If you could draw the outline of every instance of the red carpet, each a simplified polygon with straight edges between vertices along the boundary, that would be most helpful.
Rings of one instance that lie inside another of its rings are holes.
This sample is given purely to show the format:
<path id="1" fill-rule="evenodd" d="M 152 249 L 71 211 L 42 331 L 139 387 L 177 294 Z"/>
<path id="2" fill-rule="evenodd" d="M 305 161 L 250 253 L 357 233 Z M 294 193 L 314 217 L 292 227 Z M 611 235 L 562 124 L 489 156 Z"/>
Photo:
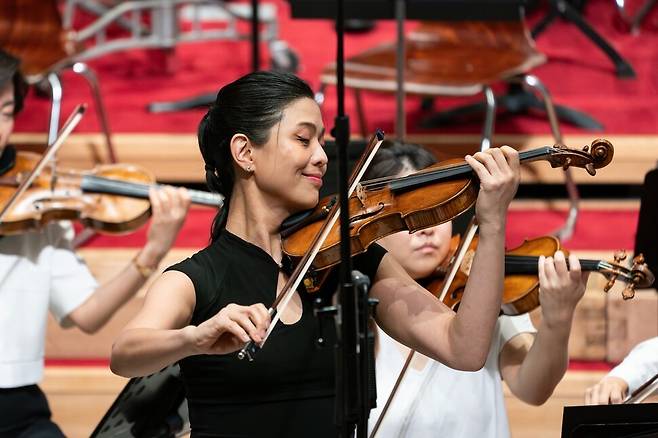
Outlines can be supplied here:
<path id="1" fill-rule="evenodd" d="M 617 211 L 583 210 L 580 214 L 573 238 L 563 243 L 570 250 L 601 250 L 632 249 L 634 245 L 634 237 L 637 224 L 637 210 Z M 518 246 L 525 239 L 549 234 L 562 226 L 567 211 L 549 211 L 524 210 L 520 211 L 511 211 L 508 216 L 507 247 Z M 183 228 L 176 241 L 175 247 L 202 248 L 208 244 L 210 228 L 215 211 L 207 208 L 192 208 Z M 147 226 L 145 226 L 134 233 L 122 236 L 96 235 L 86 243 L 85 247 L 97 248 L 126 247 L 141 247 L 145 243 Z"/>
<path id="2" fill-rule="evenodd" d="M 639 37 L 621 30 L 613 2 L 609 0 L 590 0 L 585 12 L 586 17 L 632 64 L 638 75 L 637 80 L 623 80 L 615 77 L 611 63 L 576 27 L 566 22 L 555 22 L 538 40 L 538 47 L 549 57 L 549 62 L 534 72 L 550 89 L 556 102 L 587 112 L 605 125 L 607 133 L 658 134 L 658 9 L 646 20 Z M 202 113 L 200 110 L 166 115 L 148 114 L 145 109 L 148 102 L 180 98 L 211 91 L 249 71 L 250 53 L 248 42 L 209 42 L 180 45 L 176 50 L 177 71 L 173 76 L 163 73 L 156 56 L 142 50 L 120 52 L 90 62 L 99 75 L 113 133 L 144 132 L 194 133 Z M 332 25 L 327 21 L 291 20 L 287 1 L 274 0 L 279 10 L 281 36 L 300 55 L 302 66 L 300 75 L 317 88 L 320 69 L 334 58 L 335 46 Z M 394 100 L 392 96 L 368 94 L 365 102 L 371 131 L 376 126 L 392 133 L 394 116 Z M 47 100 L 30 97 L 27 107 L 31 110 L 17 118 L 17 132 L 45 132 L 49 105 Z M 394 22 L 379 22 L 375 31 L 362 35 L 350 35 L 346 42 L 347 55 L 354 54 L 374 45 L 394 39 Z M 541 116 L 499 117 L 496 129 L 497 133 L 549 133 L 548 124 Z M 81 78 L 67 72 L 64 76 L 64 114 L 81 101 L 91 102 L 88 89 Z M 417 131 L 413 124 L 420 116 L 418 99 L 410 98 L 408 103 L 409 131 Z M 325 124 L 332 127 L 335 108 L 334 90 L 330 88 L 325 109 Z M 480 121 L 447 128 L 440 132 L 480 132 Z M 98 131 L 98 124 L 93 114 L 89 114 L 79 127 L 80 132 Z M 352 95 L 348 93 L 347 110 L 353 119 L 353 132 L 358 129 L 354 116 Z M 454 98 L 438 101 L 440 109 L 457 102 Z M 565 132 L 583 132 L 578 129 L 563 125 Z M 542 14 L 536 13 L 529 18 L 533 23 Z"/>

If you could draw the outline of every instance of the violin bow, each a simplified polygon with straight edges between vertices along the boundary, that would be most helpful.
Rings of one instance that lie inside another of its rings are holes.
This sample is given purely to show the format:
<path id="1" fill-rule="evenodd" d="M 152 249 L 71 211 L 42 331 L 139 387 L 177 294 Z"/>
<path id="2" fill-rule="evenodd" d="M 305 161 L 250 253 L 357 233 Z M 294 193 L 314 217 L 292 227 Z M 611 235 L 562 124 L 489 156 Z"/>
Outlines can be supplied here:
<path id="1" fill-rule="evenodd" d="M 53 143 L 48 147 L 35 167 L 29 174 L 20 184 L 16 190 L 0 212 L 0 222 L 1 224 L 5 216 L 11 209 L 17 200 L 31 185 L 40 174 L 44 167 L 48 164 L 58 151 L 70 134 L 77 126 L 85 113 L 87 106 L 86 104 L 79 104 L 74 109 L 64 124 L 57 137 Z"/>
<path id="2" fill-rule="evenodd" d="M 271 318 L 271 323 L 260 346 L 253 341 L 249 341 L 238 353 L 238 357 L 241 361 L 246 358 L 250 361 L 254 360 L 255 353 L 264 345 L 280 318 L 281 312 L 286 308 L 311 265 L 314 259 L 339 217 L 340 210 L 339 203 L 335 203 L 309 249 L 297 265 L 279 294 L 268 311 Z M 378 129 L 371 139 L 360 161 L 356 165 L 350 180 L 348 196 L 353 193 L 379 148 L 384 139 L 384 133 Z M 281 306 L 281 310 L 276 309 Z"/>
<path id="3" fill-rule="evenodd" d="M 443 301 L 461 265 L 471 243 L 478 229 L 478 225 L 474 216 L 471 220 L 452 262 L 451 261 L 450 269 L 444 281 L 442 289 L 439 296 L 439 301 Z M 383 408 L 368 438 L 374 438 L 380 427 L 390 406 L 392 403 L 406 373 L 416 353 L 414 349 L 410 349 L 409 353 Z"/>
<path id="4" fill-rule="evenodd" d="M 658 373 L 648 380 L 643 384 L 623 401 L 623 404 L 638 404 L 640 403 L 656 391 L 658 391 Z"/>

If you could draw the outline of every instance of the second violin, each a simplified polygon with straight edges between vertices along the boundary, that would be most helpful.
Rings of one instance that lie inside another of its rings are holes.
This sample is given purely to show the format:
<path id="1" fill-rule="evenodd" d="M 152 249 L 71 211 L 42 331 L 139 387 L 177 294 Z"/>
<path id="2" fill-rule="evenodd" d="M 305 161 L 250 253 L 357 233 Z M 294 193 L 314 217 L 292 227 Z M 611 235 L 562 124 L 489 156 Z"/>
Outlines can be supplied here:
<path id="1" fill-rule="evenodd" d="M 532 311 L 540 305 L 539 299 L 538 256 L 553 256 L 558 249 L 568 254 L 566 250 L 562 248 L 558 239 L 552 236 L 545 236 L 526 241 L 521 245 L 506 252 L 505 259 L 505 272 L 502 313 L 509 315 L 516 315 Z M 599 260 L 580 259 L 580 264 L 583 271 L 599 272 L 608 279 L 605 289 L 606 293 L 611 288 L 617 279 L 624 282 L 626 286 L 622 294 L 625 300 L 632 298 L 636 287 L 647 287 L 653 282 L 654 276 L 645 263 L 641 254 L 635 257 L 631 268 L 624 267 L 620 263 L 626 256 L 619 252 L 614 258 L 614 262 Z M 459 305 L 467 282 L 471 264 L 478 241 L 476 236 L 472 241 L 443 300 L 445 304 L 454 309 Z M 443 282 L 441 278 L 428 285 L 428 290 L 439 290 Z"/>
<path id="2" fill-rule="evenodd" d="M 78 220 L 87 227 L 107 233 L 120 233 L 132 231 L 146 222 L 150 216 L 149 190 L 152 186 L 156 186 L 153 174 L 138 166 L 127 164 L 101 165 L 90 171 L 58 170 L 54 173 L 50 167 L 45 168 L 13 203 L 0 222 L 0 235 L 18 234 L 39 228 L 52 220 Z M 8 146 L 3 153 L 2 162 L 14 163 L 0 178 L 0 210 L 12 199 L 18 187 L 41 159 L 40 155 L 29 152 L 17 152 Z M 221 208 L 223 196 L 208 192 L 188 190 L 193 203 Z"/>

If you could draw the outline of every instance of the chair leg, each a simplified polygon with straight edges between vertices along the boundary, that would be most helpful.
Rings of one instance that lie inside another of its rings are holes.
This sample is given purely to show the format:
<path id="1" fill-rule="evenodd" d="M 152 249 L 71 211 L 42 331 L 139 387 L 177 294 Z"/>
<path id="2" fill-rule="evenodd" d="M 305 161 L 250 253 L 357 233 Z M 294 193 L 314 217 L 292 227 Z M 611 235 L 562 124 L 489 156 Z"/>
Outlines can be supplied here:
<path id="1" fill-rule="evenodd" d="M 657 0 L 648 0 L 643 5 L 633 20 L 631 27 L 634 33 L 639 33 L 639 29 L 642 22 L 646 17 L 653 7 L 655 7 L 657 3 Z"/>
<path id="2" fill-rule="evenodd" d="M 109 125 L 105 108 L 100 91 L 100 87 L 96 75 L 85 63 L 78 62 L 74 64 L 72 68 L 74 72 L 83 76 L 87 81 L 90 87 L 94 101 L 102 131 L 105 138 L 107 151 L 109 160 L 112 164 L 118 161 L 113 144 L 111 140 Z"/>
<path id="3" fill-rule="evenodd" d="M 524 75 L 516 78 L 525 86 L 531 88 L 537 91 L 542 97 L 553 136 L 556 143 L 562 145 L 563 140 L 556 112 L 549 92 L 542 82 L 535 75 Z M 570 203 L 569 213 L 563 227 L 553 233 L 560 239 L 563 240 L 569 239 L 573 234 L 579 213 L 579 194 L 578 189 L 573 179 L 570 167 L 565 170 L 565 183 Z"/>
<path id="4" fill-rule="evenodd" d="M 485 99 L 486 107 L 485 118 L 481 142 L 481 151 L 485 151 L 491 147 L 494 128 L 496 108 L 496 100 L 492 89 L 488 86 L 483 86 L 483 92 Z"/>
<path id="5" fill-rule="evenodd" d="M 50 73 L 47 77 L 51 90 L 52 99 L 48 133 L 48 145 L 51 145 L 55 140 L 58 134 L 60 117 L 61 112 L 62 90 L 61 81 L 56 73 Z"/>
<path id="6" fill-rule="evenodd" d="M 77 1 L 75 0 L 66 0 L 65 3 L 62 16 L 62 24 L 64 29 L 71 30 L 73 26 L 73 19 L 76 5 Z"/>

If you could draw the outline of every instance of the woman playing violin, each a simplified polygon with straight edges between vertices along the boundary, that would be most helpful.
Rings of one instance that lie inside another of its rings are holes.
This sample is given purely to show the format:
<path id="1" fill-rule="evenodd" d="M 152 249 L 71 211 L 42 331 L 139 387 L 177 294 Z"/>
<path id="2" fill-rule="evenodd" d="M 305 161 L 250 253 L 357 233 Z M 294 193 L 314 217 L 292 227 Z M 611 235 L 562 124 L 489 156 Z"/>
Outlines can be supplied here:
<path id="1" fill-rule="evenodd" d="M 101 328 L 122 304 L 128 301 L 140 288 L 170 248 L 185 218 L 189 203 L 186 191 L 167 188 L 150 194 L 153 220 L 149 230 L 147 243 L 124 269 L 102 285 L 97 283 L 82 260 L 75 253 L 72 246 L 73 229 L 69 222 L 52 222 L 39 231 L 28 232 L 22 235 L 0 236 L 0 374 L 0 436 L 17 437 L 21 436 L 60 437 L 64 436 L 56 424 L 50 420 L 50 411 L 44 395 L 37 385 L 43 376 L 46 317 L 49 309 L 62 326 L 76 326 L 85 332 L 92 333 Z M 13 129 L 14 118 L 23 106 L 24 84 L 18 72 L 18 60 L 0 50 L 0 156 L 8 147 L 8 141 Z"/>
<path id="2" fill-rule="evenodd" d="M 257 71 L 223 87 L 199 127 L 199 141 L 209 187 L 226 195 L 228 207 L 217 217 L 212 232 L 212 243 L 194 256 L 168 269 L 150 288 L 142 311 L 132 320 L 113 344 L 111 370 L 124 377 L 150 374 L 180 360 L 194 436 L 234 436 L 331 437 L 337 434 L 334 424 L 334 350 L 316 348 L 317 325 L 312 306 L 313 298 L 304 292 L 296 293 L 287 307 L 278 309 L 282 324 L 277 324 L 253 363 L 238 360 L 236 352 L 249 340 L 261 343 L 271 321 L 267 311 L 288 276 L 279 231 L 282 222 L 292 214 L 315 207 L 328 161 L 323 148 L 325 126 L 310 86 L 291 74 Z M 375 243 L 365 253 L 354 257 L 354 266 L 371 278 L 371 296 L 378 299 L 377 322 L 392 338 L 456 369 L 478 370 L 485 362 L 501 302 L 506 211 L 519 183 L 518 153 L 506 146 L 465 158 L 480 178 L 480 191 L 476 207 L 481 229 L 480 242 L 462 306 L 456 315 L 415 282 L 392 256 Z M 332 294 L 331 280 L 317 293 Z"/>
<path id="3" fill-rule="evenodd" d="M 546 401 L 566 370 L 568 338 L 575 306 L 584 293 L 587 275 L 581 274 L 578 259 L 571 255 L 569 272 L 563 252 L 557 252 L 554 257 L 539 258 L 540 296 L 542 307 L 542 322 L 536 331 L 527 314 L 518 316 L 499 316 L 493 328 L 491 342 L 484 367 L 477 372 L 464 372 L 452 369 L 423 355 L 416 354 L 378 428 L 376 437 L 509 437 L 501 379 L 505 380 L 514 395 L 528 404 L 539 405 Z M 448 255 L 452 228 L 449 222 L 413 233 L 401 232 L 384 237 L 378 241 L 387 251 L 414 279 L 420 281 L 433 275 Z M 365 175 L 366 179 L 394 176 L 402 177 L 434 164 L 437 160 L 426 150 L 414 144 L 390 143 L 378 151 Z M 372 432 L 410 350 L 378 328 L 376 366 L 378 397 L 377 409 L 371 412 L 369 425 Z"/>

